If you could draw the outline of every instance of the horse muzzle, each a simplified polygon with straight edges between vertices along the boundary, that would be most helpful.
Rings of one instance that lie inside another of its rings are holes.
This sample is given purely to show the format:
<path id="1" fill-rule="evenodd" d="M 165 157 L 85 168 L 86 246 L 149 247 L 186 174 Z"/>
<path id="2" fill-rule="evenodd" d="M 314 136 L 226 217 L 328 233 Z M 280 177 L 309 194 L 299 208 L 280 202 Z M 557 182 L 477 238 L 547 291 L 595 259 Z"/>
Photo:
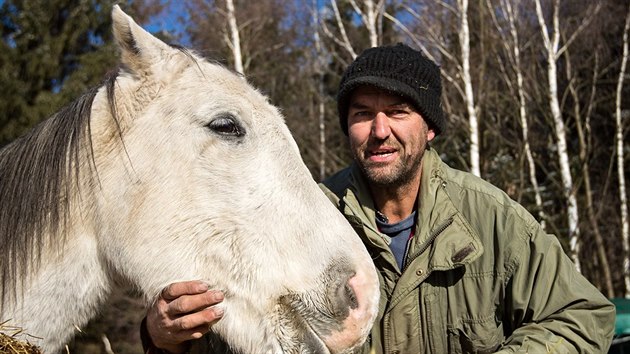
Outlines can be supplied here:
<path id="1" fill-rule="evenodd" d="M 285 353 L 301 353 L 334 354 L 351 353 L 365 341 L 378 312 L 378 308 L 380 292 L 378 285 L 378 279 L 371 263 L 369 267 L 351 271 L 347 266 L 339 265 L 332 265 L 324 274 L 320 289 L 298 294 L 294 293 L 285 295 L 280 298 L 281 317 L 298 331 L 298 338 L 287 340 L 279 339 Z"/>

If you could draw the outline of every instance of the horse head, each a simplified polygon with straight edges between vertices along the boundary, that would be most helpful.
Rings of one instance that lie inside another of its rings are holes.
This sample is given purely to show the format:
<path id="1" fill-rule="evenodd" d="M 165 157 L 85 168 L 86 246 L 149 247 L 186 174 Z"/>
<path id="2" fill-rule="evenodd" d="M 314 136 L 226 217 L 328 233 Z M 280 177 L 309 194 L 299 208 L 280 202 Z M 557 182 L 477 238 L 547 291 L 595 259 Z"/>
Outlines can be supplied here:
<path id="1" fill-rule="evenodd" d="M 59 173 L 65 183 L 56 194 L 65 205 L 58 210 L 61 226 L 34 228 L 33 237 L 42 237 L 41 246 L 27 253 L 38 262 L 21 264 L 1 274 L 27 274 L 12 283 L 21 285 L 23 290 L 13 295 L 3 293 L 3 319 L 13 318 L 25 331 L 38 337 L 45 351 L 55 352 L 70 338 L 76 325 L 83 325 L 93 316 L 118 278 L 130 282 L 150 304 L 165 286 L 176 281 L 202 279 L 213 288 L 225 291 L 224 316 L 211 330 L 237 351 L 247 353 L 346 353 L 364 342 L 377 312 L 380 292 L 375 267 L 357 235 L 313 180 L 279 111 L 241 76 L 186 49 L 169 46 L 145 31 L 116 6 L 112 12 L 114 37 L 121 53 L 121 70 L 93 94 L 87 127 L 74 134 L 86 137 L 78 143 L 54 142 L 70 146 L 59 154 L 64 167 Z M 34 135 L 43 135 L 50 128 L 45 121 Z M 50 233 L 64 233 L 62 238 Z"/>

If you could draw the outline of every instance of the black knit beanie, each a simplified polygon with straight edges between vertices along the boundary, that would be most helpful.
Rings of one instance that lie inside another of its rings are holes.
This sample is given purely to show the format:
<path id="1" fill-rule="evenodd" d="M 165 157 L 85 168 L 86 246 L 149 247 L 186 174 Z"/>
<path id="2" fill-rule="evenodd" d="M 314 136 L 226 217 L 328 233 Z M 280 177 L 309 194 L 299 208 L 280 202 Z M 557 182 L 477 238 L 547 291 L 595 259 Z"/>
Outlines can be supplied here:
<path id="1" fill-rule="evenodd" d="M 343 132 L 348 135 L 347 117 L 349 106 L 349 100 L 353 90 L 362 85 L 374 86 L 407 98 L 438 136 L 445 128 L 445 121 L 441 104 L 441 79 L 439 67 L 432 61 L 417 51 L 399 42 L 399 44 L 392 46 L 385 46 L 370 48 L 362 52 L 346 70 L 342 76 L 337 97 L 337 103 L 340 122 Z"/>

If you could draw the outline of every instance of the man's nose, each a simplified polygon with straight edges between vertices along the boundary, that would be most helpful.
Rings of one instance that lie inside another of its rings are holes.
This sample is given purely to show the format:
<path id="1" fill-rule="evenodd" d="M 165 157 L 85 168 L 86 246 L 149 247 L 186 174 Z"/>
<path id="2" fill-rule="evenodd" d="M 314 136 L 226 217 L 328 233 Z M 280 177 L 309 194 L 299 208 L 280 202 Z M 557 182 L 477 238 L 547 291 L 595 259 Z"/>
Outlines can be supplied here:
<path id="1" fill-rule="evenodd" d="M 389 119 L 386 114 L 382 112 L 378 112 L 375 117 L 372 123 L 372 130 L 371 132 L 373 137 L 377 138 L 382 140 L 387 138 L 391 133 L 391 131 L 389 123 Z"/>

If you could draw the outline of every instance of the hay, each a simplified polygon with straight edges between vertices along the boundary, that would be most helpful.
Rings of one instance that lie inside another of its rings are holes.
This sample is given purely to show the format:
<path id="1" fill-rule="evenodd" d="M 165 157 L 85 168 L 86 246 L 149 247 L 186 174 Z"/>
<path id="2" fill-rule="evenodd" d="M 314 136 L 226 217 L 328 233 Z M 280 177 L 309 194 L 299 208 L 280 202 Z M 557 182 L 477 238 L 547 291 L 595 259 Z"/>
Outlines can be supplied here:
<path id="1" fill-rule="evenodd" d="M 41 350 L 37 347 L 27 342 L 20 341 L 15 338 L 17 335 L 22 333 L 22 329 L 17 327 L 10 326 L 9 327 L 6 322 L 0 324 L 0 354 L 42 354 Z"/>

